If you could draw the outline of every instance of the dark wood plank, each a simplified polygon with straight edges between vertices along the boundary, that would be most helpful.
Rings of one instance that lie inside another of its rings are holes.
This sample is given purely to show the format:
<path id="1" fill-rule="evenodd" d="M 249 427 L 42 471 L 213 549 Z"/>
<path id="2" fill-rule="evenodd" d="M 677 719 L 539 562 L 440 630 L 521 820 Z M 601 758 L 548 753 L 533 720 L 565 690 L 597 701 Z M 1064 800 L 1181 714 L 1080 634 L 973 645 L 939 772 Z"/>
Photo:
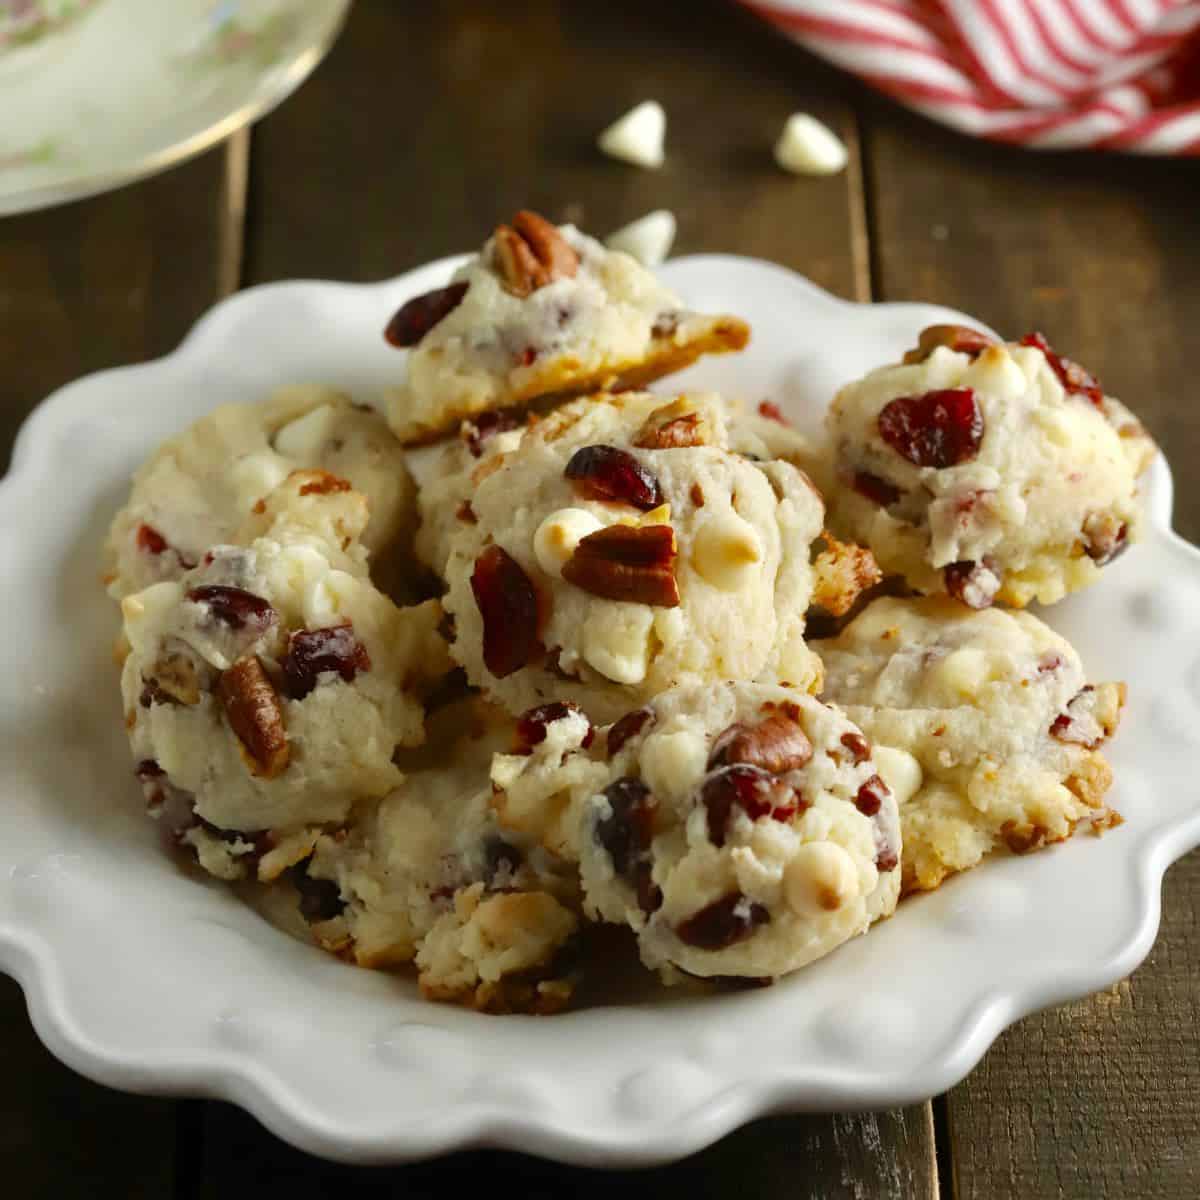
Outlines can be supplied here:
<path id="1" fill-rule="evenodd" d="M 873 240 L 881 298 L 934 300 L 959 307 L 1014 335 L 1040 327 L 1062 351 L 1087 364 L 1145 418 L 1176 467 L 1177 527 L 1194 541 L 1200 534 L 1200 479 L 1193 468 L 1200 453 L 1200 419 L 1193 401 L 1196 331 L 1200 326 L 1200 227 L 1196 220 L 1200 163 L 1032 155 L 967 142 L 873 101 L 867 108 L 867 166 L 873 185 Z M 1115 992 L 1029 1018 L 1003 1036 L 976 1071 L 948 1099 L 957 1196 L 987 1198 L 1004 1195 L 1103 1197 L 1200 1195 L 1200 1043 L 1193 1034 L 1200 1020 L 1200 955 L 1195 934 L 1200 910 L 1200 856 L 1192 855 L 1169 871 L 1164 891 L 1162 931 L 1148 962 Z"/>
<path id="2" fill-rule="evenodd" d="M 313 1200 L 335 1194 L 348 1200 L 403 1196 L 411 1200 L 439 1200 L 476 1190 L 484 1179 L 490 1192 L 503 1196 L 570 1196 L 579 1200 L 637 1200 L 678 1196 L 696 1200 L 728 1200 L 732 1196 L 794 1200 L 911 1200 L 937 1195 L 928 1104 L 881 1114 L 781 1117 L 759 1121 L 675 1166 L 637 1171 L 600 1171 L 569 1168 L 521 1155 L 485 1151 L 462 1153 L 433 1162 L 393 1168 L 353 1168 L 320 1162 L 276 1142 L 241 1111 L 225 1105 L 211 1105 L 205 1132 L 203 1185 L 195 1200 L 223 1200 L 241 1188 L 253 1195 L 265 1184 L 292 1200 Z"/>
<path id="3" fill-rule="evenodd" d="M 672 5 L 626 0 L 598 5 L 532 0 L 497 5 L 481 0 L 417 6 L 359 0 L 342 40 L 304 89 L 257 128 L 252 159 L 247 278 L 254 282 L 291 277 L 375 279 L 478 244 L 499 218 L 526 204 L 602 234 L 653 208 L 672 208 L 680 221 L 679 253 L 714 250 L 760 255 L 795 267 L 837 293 L 864 298 L 867 261 L 859 175 L 822 180 L 791 179 L 772 165 L 771 146 L 785 117 L 798 107 L 816 112 L 855 138 L 839 77 L 719 0 Z M 364 1174 L 320 1166 L 274 1142 L 235 1109 L 212 1105 L 206 1129 L 205 1195 L 218 1196 L 239 1179 L 285 1180 L 294 1200 L 345 1187 L 356 1194 L 440 1195 L 456 1181 L 489 1175 L 501 1189 L 606 1194 L 614 1186 L 679 1194 L 728 1195 L 736 1185 L 758 1195 L 931 1197 L 937 1194 L 930 1106 L 877 1116 L 779 1118 L 757 1123 L 676 1169 L 617 1176 L 573 1173 L 512 1154 L 461 1155 L 427 1166 Z M 660 99 L 669 113 L 668 164 L 649 174 L 602 158 L 592 146 L 599 129 L 644 97 Z"/>
<path id="4" fill-rule="evenodd" d="M 193 322 L 222 292 L 237 284 L 229 262 L 241 237 L 233 218 L 241 205 L 227 183 L 227 151 L 223 148 L 152 181 L 74 205 L 0 221 L 0 464 L 5 464 L 19 423 L 48 392 L 82 373 L 152 357 L 172 349 Z M 177 1170 L 176 1139 L 180 1106 L 166 1100 L 123 1096 L 78 1077 L 55 1060 L 38 1041 L 28 1021 L 20 988 L 11 980 L 0 978 L 0 1173 L 4 1196 L 52 1200 L 113 1196 L 162 1200 L 172 1194 Z"/>

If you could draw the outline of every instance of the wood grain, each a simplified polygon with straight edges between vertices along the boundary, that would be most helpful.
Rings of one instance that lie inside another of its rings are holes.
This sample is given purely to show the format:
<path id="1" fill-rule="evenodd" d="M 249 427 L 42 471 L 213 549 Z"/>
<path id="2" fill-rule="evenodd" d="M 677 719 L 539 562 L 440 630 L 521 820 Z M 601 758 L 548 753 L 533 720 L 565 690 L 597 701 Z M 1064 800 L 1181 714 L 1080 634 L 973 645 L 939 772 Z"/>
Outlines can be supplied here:
<path id="1" fill-rule="evenodd" d="M 205 1137 L 203 1184 L 194 1200 L 222 1200 L 232 1194 L 260 1194 L 264 1184 L 291 1200 L 310 1200 L 335 1194 L 342 1200 L 403 1196 L 408 1200 L 440 1200 L 477 1191 L 485 1180 L 487 1190 L 501 1196 L 569 1196 L 577 1200 L 669 1200 L 729 1200 L 734 1195 L 764 1200 L 913 1200 L 937 1195 L 928 1105 L 881 1114 L 777 1117 L 758 1121 L 697 1155 L 673 1166 L 639 1171 L 596 1171 L 564 1167 L 522 1155 L 477 1151 L 399 1168 L 352 1168 L 321 1162 L 273 1140 L 244 1113 L 228 1105 L 211 1105 Z"/>
<path id="2" fill-rule="evenodd" d="M 853 115 L 841 97 L 844 80 L 719 0 L 672 5 L 621 0 L 600 5 L 528 0 L 498 6 L 483 0 L 405 7 L 381 0 L 359 0 L 342 40 L 304 89 L 257 128 L 252 157 L 247 275 L 249 283 L 292 277 L 375 279 L 480 243 L 499 219 L 526 205 L 602 234 L 656 207 L 672 208 L 680 222 L 677 252 L 722 251 L 762 256 L 793 266 L 836 293 L 862 298 L 867 276 L 861 189 L 852 193 L 854 175 L 813 181 L 786 177 L 771 161 L 771 146 L 786 115 L 800 107 L 819 114 L 854 139 Z M 515 1155 L 473 1154 L 395 1171 L 351 1173 L 318 1165 L 263 1136 L 243 1113 L 212 1104 L 206 1129 L 204 1195 L 219 1196 L 238 1179 L 285 1180 L 293 1200 L 351 1186 L 355 1195 L 441 1195 L 457 1181 L 488 1177 L 502 1190 L 607 1195 L 613 1187 L 669 1195 L 728 1195 L 735 1186 L 763 1196 L 933 1197 L 937 1194 L 930 1106 L 886 1114 L 777 1118 L 757 1123 L 676 1169 L 616 1176 L 579 1174 Z M 636 101 L 660 99 L 669 113 L 668 162 L 660 172 L 645 172 L 604 159 L 592 146 L 598 131 Z"/>
<path id="3" fill-rule="evenodd" d="M 1193 398 L 1196 330 L 1200 328 L 1200 224 L 1196 219 L 1200 163 L 1094 157 L 1035 156 L 967 142 L 873 101 L 867 107 L 867 159 L 876 278 L 881 298 L 933 300 L 964 309 L 1012 336 L 1039 327 L 1063 352 L 1082 361 L 1145 418 L 1176 468 L 1177 529 L 1195 541 L 1200 534 L 1200 422 Z M 1112 993 L 1031 1017 L 1003 1036 L 977 1069 L 948 1099 L 956 1197 L 1018 1196 L 1086 1197 L 1200 1196 L 1200 954 L 1196 953 L 1200 890 L 1200 856 L 1193 854 L 1168 872 L 1163 899 L 1163 923 L 1157 944 L 1144 967 Z"/>
<path id="4" fill-rule="evenodd" d="M 171 350 L 194 320 L 237 280 L 219 252 L 241 240 L 228 215 L 237 207 L 227 179 L 227 152 L 223 148 L 157 179 L 75 205 L 0 221 L 0 464 L 6 464 L 17 427 L 33 406 L 60 385 L 85 372 L 145 359 Z M 0 1163 L 5 1197 L 54 1200 L 116 1196 L 159 1200 L 173 1194 L 179 1162 L 176 1153 L 178 1105 L 166 1100 L 124 1096 L 84 1080 L 56 1061 L 38 1041 L 28 1021 L 20 988 L 11 980 L 0 978 Z"/>

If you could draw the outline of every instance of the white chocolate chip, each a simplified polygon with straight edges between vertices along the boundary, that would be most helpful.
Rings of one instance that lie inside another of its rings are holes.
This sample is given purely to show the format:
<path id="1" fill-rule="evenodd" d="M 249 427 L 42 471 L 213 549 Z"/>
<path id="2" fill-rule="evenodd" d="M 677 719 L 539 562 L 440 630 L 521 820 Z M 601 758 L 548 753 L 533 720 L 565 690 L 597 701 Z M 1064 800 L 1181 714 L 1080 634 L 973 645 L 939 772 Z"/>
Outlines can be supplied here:
<path id="1" fill-rule="evenodd" d="M 612 233 L 606 240 L 606 244 L 610 249 L 627 253 L 645 266 L 653 267 L 662 263 L 669 253 L 676 234 L 676 219 L 669 210 L 658 210 L 648 214 Z"/>
<path id="2" fill-rule="evenodd" d="M 691 558 L 692 566 L 707 582 L 724 591 L 737 591 L 747 586 L 758 571 L 763 558 L 763 551 L 757 531 L 745 520 L 730 511 L 709 520 L 697 532 Z"/>
<path id="3" fill-rule="evenodd" d="M 833 175 L 845 168 L 848 157 L 846 147 L 833 131 L 810 115 L 798 113 L 789 117 L 775 147 L 775 159 L 782 168 L 793 173 L 809 175 Z"/>
<path id="4" fill-rule="evenodd" d="M 885 746 L 875 745 L 872 756 L 877 770 L 895 797 L 898 806 L 906 803 L 921 787 L 923 780 L 923 774 L 921 766 L 913 756 L 905 751 Z"/>
<path id="5" fill-rule="evenodd" d="M 254 504 L 276 488 L 286 479 L 292 469 L 292 464 L 271 451 L 264 451 L 259 453 L 244 455 L 233 462 L 231 469 L 232 480 L 236 489 L 238 506 L 243 512 L 249 510 Z"/>
<path id="6" fill-rule="evenodd" d="M 273 440 L 274 448 L 281 454 L 300 462 L 311 463 L 316 461 L 322 447 L 333 437 L 338 415 L 330 404 L 323 404 L 279 429 Z"/>
<path id="7" fill-rule="evenodd" d="M 585 537 L 603 527 L 601 522 L 591 513 L 584 509 L 570 507 L 555 511 L 543 520 L 534 534 L 533 545 L 535 555 L 540 566 L 546 574 L 555 578 L 561 578 L 562 567 L 570 558 L 579 542 Z"/>
<path id="8" fill-rule="evenodd" d="M 859 891 L 858 871 L 852 858 L 842 847 L 833 842 L 810 842 L 799 847 L 784 873 L 784 892 L 788 906 L 799 916 L 811 916 L 835 911 L 857 896 Z"/>
<path id="9" fill-rule="evenodd" d="M 636 106 L 603 131 L 598 138 L 598 147 L 607 155 L 638 166 L 657 168 L 663 164 L 666 117 L 662 107 L 657 101 L 645 101 Z"/>
<path id="10" fill-rule="evenodd" d="M 653 621 L 653 610 L 645 605 L 623 604 L 605 604 L 594 609 L 585 621 L 582 631 L 582 656 L 587 663 L 606 678 L 622 684 L 638 684 L 645 678 L 650 659 L 650 633 Z"/>

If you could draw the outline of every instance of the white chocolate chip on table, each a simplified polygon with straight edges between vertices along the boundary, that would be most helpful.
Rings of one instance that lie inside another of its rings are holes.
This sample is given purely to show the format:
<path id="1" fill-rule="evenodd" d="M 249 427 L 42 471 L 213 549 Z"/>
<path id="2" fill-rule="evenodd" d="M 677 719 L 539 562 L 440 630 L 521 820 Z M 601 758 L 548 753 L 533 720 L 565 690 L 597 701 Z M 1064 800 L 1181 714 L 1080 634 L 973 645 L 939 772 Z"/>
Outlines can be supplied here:
<path id="1" fill-rule="evenodd" d="M 607 155 L 628 163 L 654 170 L 663 164 L 666 123 L 665 111 L 657 101 L 649 100 L 637 105 L 615 121 L 599 135 L 597 146 Z"/>

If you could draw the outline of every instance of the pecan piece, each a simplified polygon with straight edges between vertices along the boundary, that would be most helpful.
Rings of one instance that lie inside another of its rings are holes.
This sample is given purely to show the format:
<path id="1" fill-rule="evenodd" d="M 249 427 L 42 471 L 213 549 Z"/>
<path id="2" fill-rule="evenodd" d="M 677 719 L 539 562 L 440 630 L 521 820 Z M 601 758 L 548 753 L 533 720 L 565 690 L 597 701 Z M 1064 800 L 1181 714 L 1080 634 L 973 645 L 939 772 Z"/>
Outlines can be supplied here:
<path id="1" fill-rule="evenodd" d="M 702 414 L 695 409 L 686 399 L 680 398 L 651 412 L 636 435 L 633 443 L 636 447 L 648 449 L 662 449 L 683 448 L 710 444 L 713 440 L 712 429 Z"/>
<path id="2" fill-rule="evenodd" d="M 494 232 L 495 266 L 508 290 L 522 298 L 558 279 L 572 277 L 577 273 L 579 262 L 578 255 L 553 224 L 534 212 L 522 210 L 515 216 L 511 227 L 502 223 Z"/>
<path id="3" fill-rule="evenodd" d="M 196 665 L 190 657 L 181 653 L 166 653 L 152 665 L 148 674 L 142 676 L 153 702 L 178 704 L 191 706 L 199 703 L 201 690 Z"/>
<path id="4" fill-rule="evenodd" d="M 813 746 L 801 726 L 788 715 L 776 712 L 754 726 L 741 723 L 733 724 L 720 734 L 714 743 L 707 765 L 710 770 L 715 767 L 738 763 L 752 765 L 775 775 L 802 768 L 813 758 Z"/>
<path id="5" fill-rule="evenodd" d="M 276 690 L 257 656 L 247 655 L 237 661 L 218 678 L 217 694 L 231 728 L 238 739 L 251 774 L 271 780 L 281 774 L 288 764 L 290 753 L 284 721 L 283 708 Z"/>
<path id="6" fill-rule="evenodd" d="M 855 544 L 841 542 L 824 530 L 821 540 L 826 544 L 814 560 L 814 587 L 810 603 L 837 618 L 849 612 L 861 594 L 878 583 L 882 577 L 882 573 L 871 551 Z"/>
<path id="7" fill-rule="evenodd" d="M 938 347 L 944 346 L 954 351 L 975 357 L 990 345 L 997 344 L 995 338 L 968 327 L 952 324 L 935 324 L 921 331 L 916 348 L 907 352 L 902 359 L 905 364 L 923 363 Z"/>
<path id="8" fill-rule="evenodd" d="M 384 336 L 388 343 L 399 348 L 407 348 L 417 345 L 426 334 L 461 303 L 468 289 L 469 284 L 462 282 L 428 292 L 406 302 L 393 316 L 386 327 Z"/>
<path id="9" fill-rule="evenodd" d="M 668 524 L 637 527 L 614 525 L 599 530 L 583 538 L 561 570 L 564 580 L 590 593 L 607 599 L 640 603 L 658 607 L 676 607 L 681 603 L 673 568 L 677 552 L 673 529 Z"/>

